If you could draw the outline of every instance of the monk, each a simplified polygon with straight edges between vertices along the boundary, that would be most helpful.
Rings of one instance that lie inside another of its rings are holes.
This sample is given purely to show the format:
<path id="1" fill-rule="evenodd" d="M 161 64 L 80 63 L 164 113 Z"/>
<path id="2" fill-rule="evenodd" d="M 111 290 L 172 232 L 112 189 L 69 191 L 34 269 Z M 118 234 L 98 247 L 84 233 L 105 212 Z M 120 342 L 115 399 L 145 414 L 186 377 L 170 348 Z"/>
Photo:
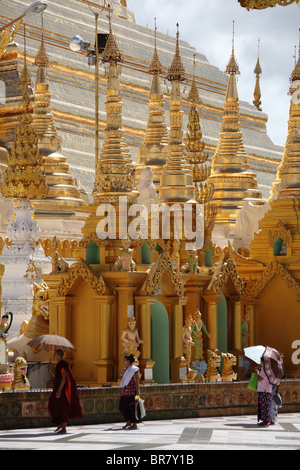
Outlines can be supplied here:
<path id="1" fill-rule="evenodd" d="M 76 386 L 75 380 L 71 370 L 67 362 L 62 359 L 64 354 L 62 350 L 56 350 L 54 354 L 54 360 L 57 364 L 55 372 L 51 363 L 48 368 L 49 372 L 54 376 L 54 383 L 53 390 L 50 396 L 48 406 L 48 410 L 54 424 L 58 425 L 57 429 L 53 432 L 60 434 L 66 434 L 66 428 L 67 424 L 70 419 L 80 419 L 83 417 Z"/>

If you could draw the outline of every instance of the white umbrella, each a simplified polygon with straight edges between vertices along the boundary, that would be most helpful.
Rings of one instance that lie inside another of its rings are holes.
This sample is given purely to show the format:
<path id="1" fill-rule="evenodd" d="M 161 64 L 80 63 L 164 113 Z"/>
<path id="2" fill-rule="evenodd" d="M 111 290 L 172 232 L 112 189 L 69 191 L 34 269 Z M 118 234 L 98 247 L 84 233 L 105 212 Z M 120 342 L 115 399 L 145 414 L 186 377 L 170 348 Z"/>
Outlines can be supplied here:
<path id="1" fill-rule="evenodd" d="M 248 358 L 255 362 L 255 363 L 259 364 L 261 363 L 261 359 L 266 349 L 266 347 L 261 345 L 257 345 L 259 346 L 254 346 L 246 348 L 244 348 L 244 355 Z"/>

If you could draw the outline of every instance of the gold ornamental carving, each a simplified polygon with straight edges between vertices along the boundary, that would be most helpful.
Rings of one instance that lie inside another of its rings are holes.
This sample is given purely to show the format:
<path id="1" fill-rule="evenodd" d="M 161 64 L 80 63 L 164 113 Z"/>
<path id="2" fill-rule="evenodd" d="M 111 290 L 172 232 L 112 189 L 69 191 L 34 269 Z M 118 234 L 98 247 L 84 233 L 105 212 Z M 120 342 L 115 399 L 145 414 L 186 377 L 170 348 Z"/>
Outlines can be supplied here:
<path id="1" fill-rule="evenodd" d="M 271 248 L 279 236 L 285 242 L 287 247 L 291 247 L 292 245 L 292 235 L 289 229 L 287 229 L 285 225 L 280 221 L 279 221 L 274 229 L 269 231 L 268 236 L 268 243 Z"/>
<path id="2" fill-rule="evenodd" d="M 275 7 L 276 5 L 283 6 L 287 6 L 293 3 L 297 3 L 299 1 L 297 0 L 238 0 L 242 7 L 246 8 L 249 12 L 249 10 L 258 9 L 264 9 L 272 7 Z"/>
<path id="3" fill-rule="evenodd" d="M 157 259 L 149 273 L 148 278 L 146 282 L 146 290 L 149 295 L 154 295 L 158 288 L 161 282 L 162 276 L 164 272 L 168 272 L 170 276 L 173 285 L 178 296 L 184 296 L 184 287 L 182 279 L 182 273 L 174 271 L 171 258 L 168 252 L 164 251 Z"/>
<path id="4" fill-rule="evenodd" d="M 97 276 L 95 272 L 89 266 L 86 261 L 81 258 L 78 262 L 71 266 L 66 276 L 63 276 L 60 284 L 57 289 L 58 296 L 66 296 L 74 284 L 78 277 L 82 277 L 94 291 L 96 291 L 97 295 L 102 295 L 105 293 L 106 289 L 105 283 L 102 276 Z"/>
<path id="5" fill-rule="evenodd" d="M 233 283 L 238 294 L 242 296 L 244 289 L 244 280 L 239 275 L 236 267 L 236 263 L 230 252 L 227 252 L 222 260 L 219 264 L 219 266 L 216 266 L 214 275 L 208 288 L 209 291 L 212 287 L 216 294 L 220 294 L 229 278 Z"/>

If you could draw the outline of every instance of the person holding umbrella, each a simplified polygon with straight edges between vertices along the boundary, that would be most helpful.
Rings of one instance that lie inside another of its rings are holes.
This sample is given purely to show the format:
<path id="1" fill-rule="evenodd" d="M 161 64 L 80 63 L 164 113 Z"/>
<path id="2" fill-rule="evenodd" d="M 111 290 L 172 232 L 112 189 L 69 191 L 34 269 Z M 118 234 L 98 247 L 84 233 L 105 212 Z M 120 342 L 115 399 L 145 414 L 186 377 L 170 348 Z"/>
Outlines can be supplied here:
<path id="1" fill-rule="evenodd" d="M 83 417 L 78 395 L 76 384 L 75 380 L 69 365 L 66 361 L 63 360 L 63 350 L 57 349 L 54 353 L 54 360 L 57 364 L 54 371 L 52 364 L 49 364 L 48 369 L 54 378 L 53 390 L 50 396 L 48 406 L 48 410 L 54 424 L 58 426 L 54 432 L 61 434 L 66 434 L 66 428 L 67 424 L 70 419 L 80 419 Z"/>
<path id="2" fill-rule="evenodd" d="M 258 424 L 265 426 L 269 426 L 271 422 L 270 413 L 270 405 L 272 394 L 272 386 L 264 369 L 264 358 L 262 355 L 261 362 L 261 370 L 257 369 L 258 377 L 257 391 L 258 393 Z"/>

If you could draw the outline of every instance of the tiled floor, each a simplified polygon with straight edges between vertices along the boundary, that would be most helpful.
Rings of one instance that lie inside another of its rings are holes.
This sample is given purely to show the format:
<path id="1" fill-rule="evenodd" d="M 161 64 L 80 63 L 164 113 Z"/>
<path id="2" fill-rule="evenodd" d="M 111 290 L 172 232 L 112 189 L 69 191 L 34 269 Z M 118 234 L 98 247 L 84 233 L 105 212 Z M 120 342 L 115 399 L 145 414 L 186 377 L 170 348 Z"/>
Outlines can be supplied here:
<path id="1" fill-rule="evenodd" d="M 69 426 L 67 435 L 58 435 L 53 433 L 53 428 L 48 428 L 17 430 L 0 431 L 0 450 L 13 449 L 52 450 L 106 450 L 106 456 L 117 456 L 119 451 L 126 451 L 126 455 L 130 456 L 130 451 L 135 455 L 134 451 L 147 450 L 154 455 L 158 451 L 162 454 L 179 453 L 183 451 L 212 450 L 300 450 L 300 414 L 280 414 L 275 425 L 265 428 L 257 425 L 255 416 L 248 416 L 188 419 L 159 421 L 149 421 L 139 425 L 137 431 L 126 431 L 122 429 L 123 423 L 77 426 Z"/>

